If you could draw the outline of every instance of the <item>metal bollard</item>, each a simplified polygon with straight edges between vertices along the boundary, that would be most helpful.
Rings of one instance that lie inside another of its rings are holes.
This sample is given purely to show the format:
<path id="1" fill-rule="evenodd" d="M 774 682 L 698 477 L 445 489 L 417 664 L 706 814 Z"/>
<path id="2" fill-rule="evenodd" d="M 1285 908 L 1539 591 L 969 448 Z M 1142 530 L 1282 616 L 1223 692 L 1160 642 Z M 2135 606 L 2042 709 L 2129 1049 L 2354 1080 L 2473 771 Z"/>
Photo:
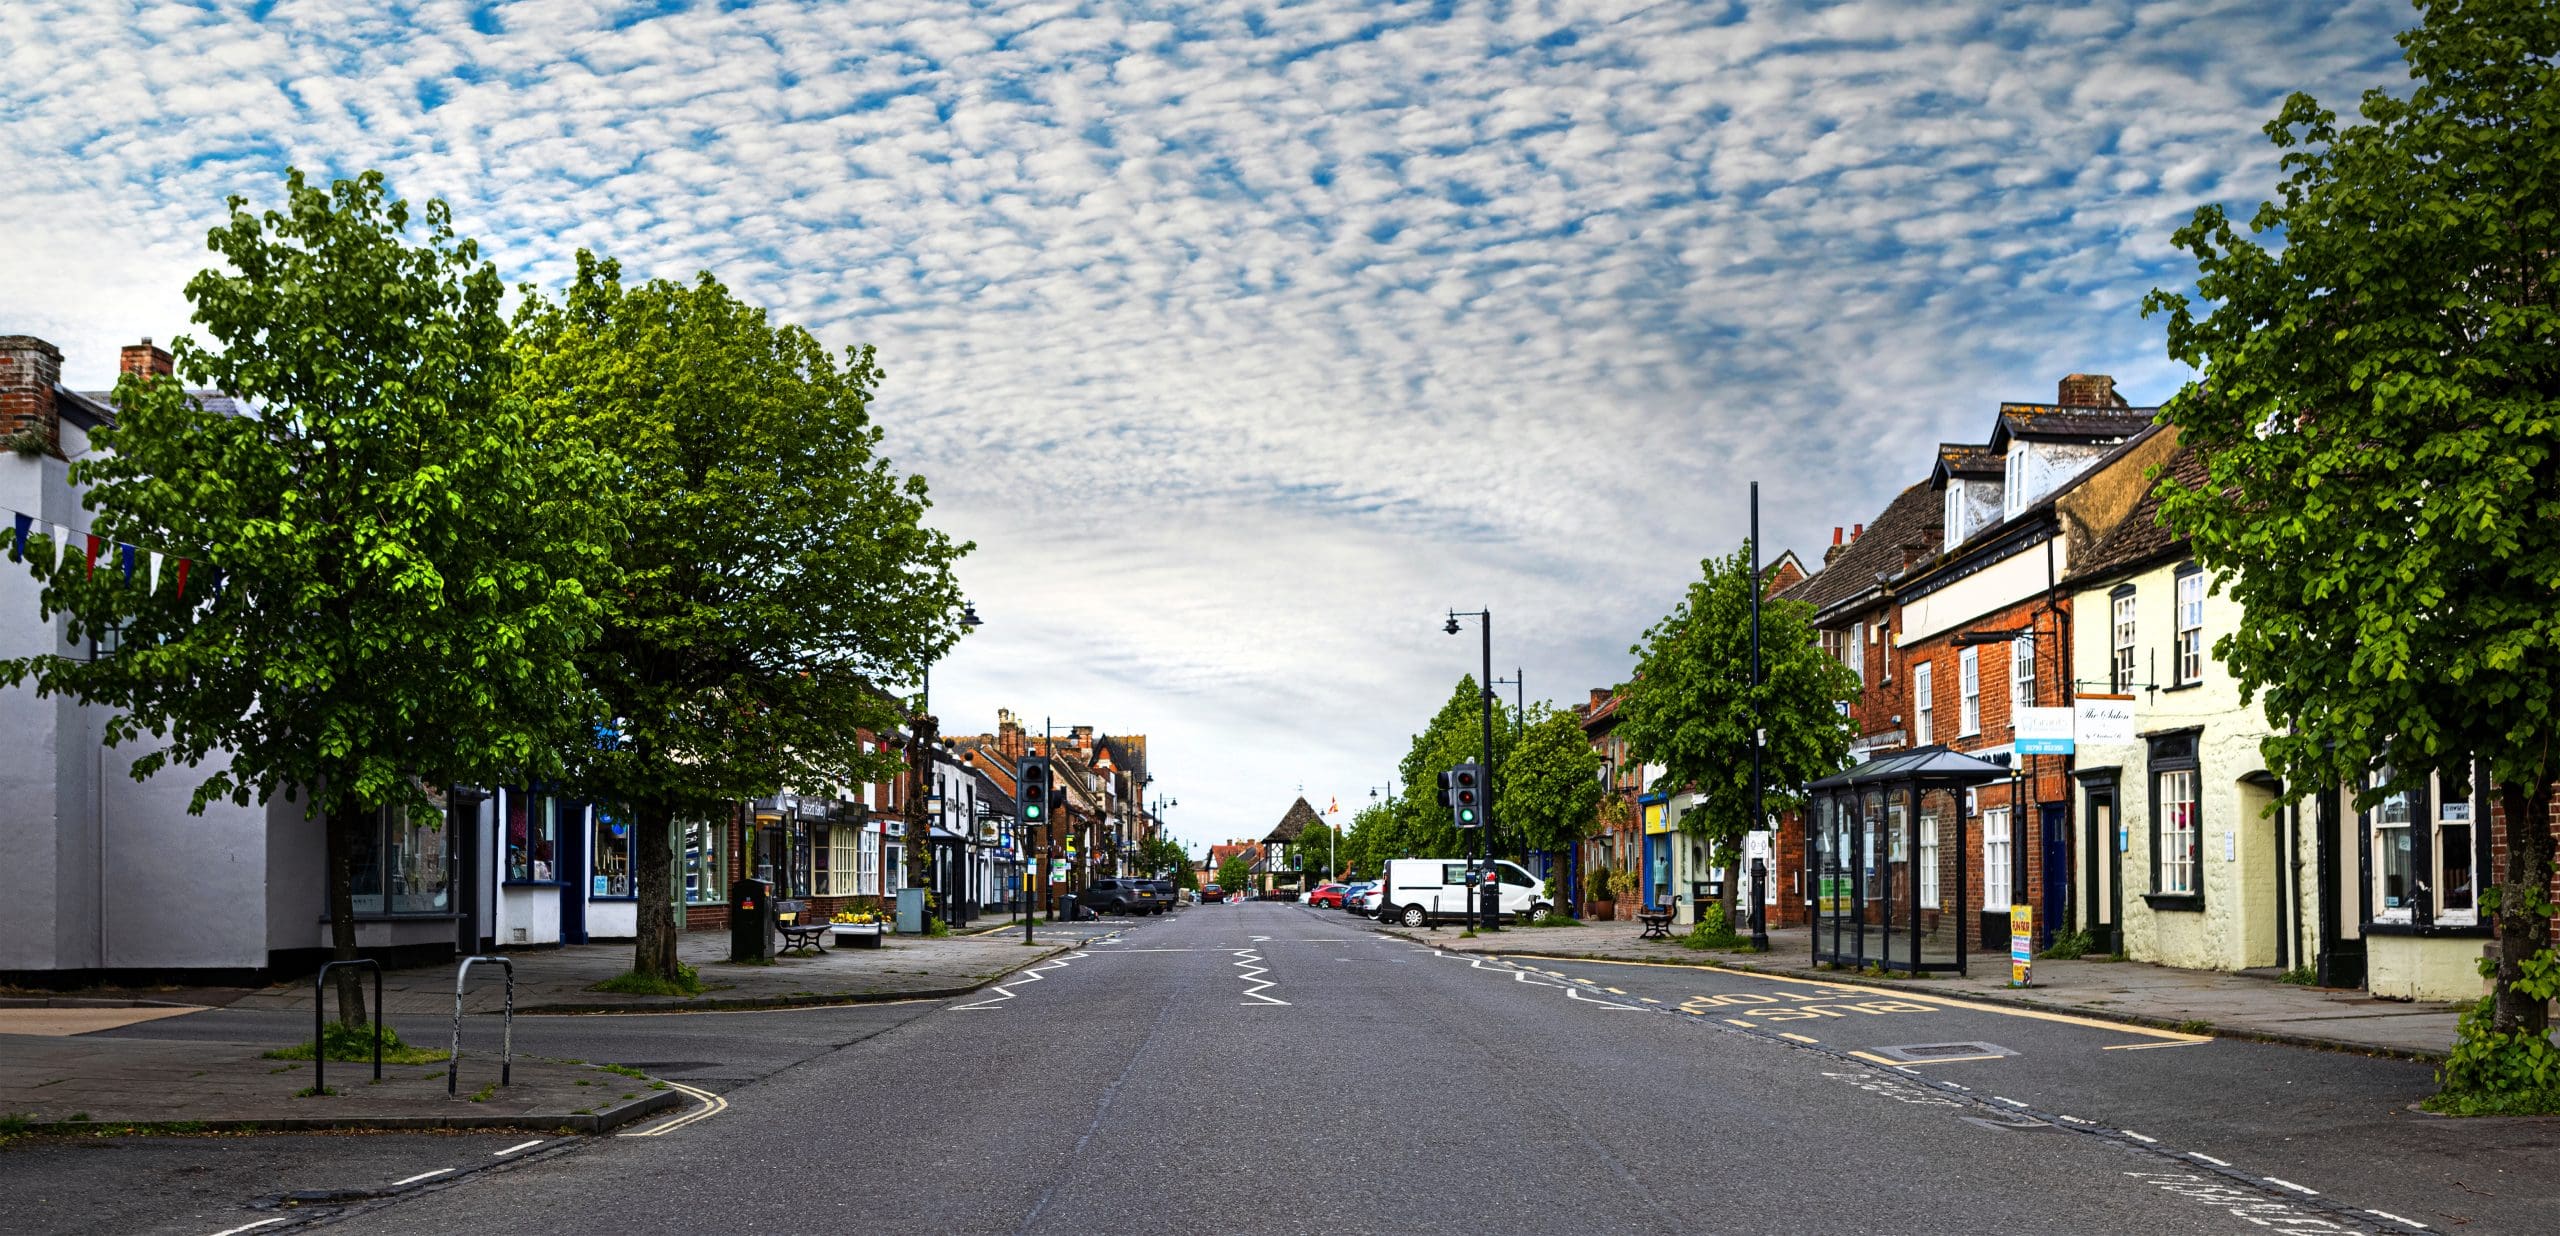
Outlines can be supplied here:
<path id="1" fill-rule="evenodd" d="M 457 972 L 455 1012 L 448 1066 L 448 1097 L 456 1097 L 458 1093 L 458 1066 L 461 1053 L 460 1034 L 464 1011 L 463 1003 L 469 968 L 477 962 L 494 962 L 504 968 L 505 988 L 503 1012 L 501 1085 L 511 1085 L 513 992 L 512 961 L 502 955 L 468 956 L 461 962 Z"/>
<path id="2" fill-rule="evenodd" d="M 325 981 L 330 969 L 343 966 L 371 967 L 374 979 L 373 1032 L 373 1080 L 379 1082 L 382 1077 L 382 1040 L 385 1021 L 382 1005 L 383 979 L 381 966 L 376 959 L 359 958 L 326 962 L 315 975 L 314 1049 L 315 1059 L 315 1093 L 325 1095 Z"/>

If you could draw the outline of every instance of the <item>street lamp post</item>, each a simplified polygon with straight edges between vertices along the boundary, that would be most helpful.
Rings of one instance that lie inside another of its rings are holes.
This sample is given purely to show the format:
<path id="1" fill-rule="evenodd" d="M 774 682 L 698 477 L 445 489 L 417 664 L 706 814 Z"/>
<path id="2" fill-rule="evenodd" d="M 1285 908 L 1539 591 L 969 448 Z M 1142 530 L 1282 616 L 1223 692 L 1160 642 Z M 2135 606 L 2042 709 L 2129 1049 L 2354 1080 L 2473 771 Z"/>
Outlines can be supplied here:
<path id="1" fill-rule="evenodd" d="M 1754 730 L 1751 773 L 1754 830 L 1765 828 L 1767 820 L 1762 781 L 1762 753 L 1765 742 L 1765 724 L 1761 700 L 1762 676 L 1761 647 L 1761 603 L 1764 587 L 1761 572 L 1761 545 L 1759 527 L 1759 484 L 1755 481 L 1750 484 L 1751 596 L 1750 622 L 1752 706 Z M 1768 947 L 1765 913 L 1766 897 L 1756 883 L 1743 885 L 1741 855 L 1732 856 L 1728 879 L 1748 890 L 1752 899 L 1751 914 L 1753 947 L 1765 951 Z"/>
<path id="2" fill-rule="evenodd" d="M 1460 633 L 1462 616 L 1477 618 L 1482 638 L 1481 713 L 1481 740 L 1482 762 L 1485 772 L 1485 811 L 1477 846 L 1481 854 L 1479 885 L 1483 898 L 1483 930 L 1499 932 L 1499 903 L 1498 882 L 1494 878 L 1491 832 L 1496 800 L 1492 739 L 1492 717 L 1495 698 L 1491 670 L 1490 608 L 1478 611 L 1450 611 L 1443 631 L 1452 635 Z"/>

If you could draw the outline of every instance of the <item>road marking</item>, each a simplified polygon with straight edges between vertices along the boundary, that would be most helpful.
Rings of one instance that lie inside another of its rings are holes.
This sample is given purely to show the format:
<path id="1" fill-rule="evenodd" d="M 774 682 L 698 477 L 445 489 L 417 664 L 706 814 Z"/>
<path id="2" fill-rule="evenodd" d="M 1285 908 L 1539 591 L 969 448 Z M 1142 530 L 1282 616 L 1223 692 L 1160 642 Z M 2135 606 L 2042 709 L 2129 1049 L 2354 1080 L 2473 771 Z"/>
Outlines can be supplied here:
<path id="1" fill-rule="evenodd" d="M 1856 990 L 1892 993 L 1895 998 L 2006 1016 L 2113 1031 L 2161 1040 L 2181 1046 L 2213 1041 L 2210 1037 L 2036 1009 L 2028 1009 L 1913 991 L 1903 987 L 1889 987 L 1835 980 L 1813 980 L 1719 966 L 1576 958 L 1578 964 L 1707 971 L 1742 978 L 1813 987 L 1847 988 Z"/>
<path id="2" fill-rule="evenodd" d="M 619 1135 L 633 1137 L 656 1137 L 689 1126 L 724 1111 L 729 1105 L 726 1099 L 716 1094 L 677 1082 L 667 1081 L 667 1085 L 674 1090 L 694 1098 L 703 1105 L 697 1110 L 677 1117 L 657 1127 Z"/>
<path id="3" fill-rule="evenodd" d="M 235 1236 L 285 1221 L 296 1216 L 280 1216 L 261 1220 L 213 1233 L 212 1236 Z"/>
<path id="4" fill-rule="evenodd" d="M 2280 1178 L 2270 1177 L 2261 1177 L 2267 1183 L 2305 1195 L 2314 1196 L 2319 1195 L 2319 1191 Z"/>
<path id="5" fill-rule="evenodd" d="M 2195 1151 L 2188 1151 L 2187 1156 L 2216 1166 L 2225 1167 L 2232 1166 L 2231 1162 Z"/>
<path id="6" fill-rule="evenodd" d="M 2157 1139 L 2129 1130 L 2119 1130 L 2124 1136 L 2144 1143 L 2154 1145 L 2158 1144 Z"/>
<path id="7" fill-rule="evenodd" d="M 2425 1224 L 2388 1212 L 2368 1208 L 2367 1213 L 2420 1230 L 2428 1230 Z"/>
<path id="8" fill-rule="evenodd" d="M 952 1006 L 952 1011 L 973 1010 L 983 1010 L 997 1007 L 1015 998 L 1017 993 L 1012 990 L 1012 984 L 997 984 L 990 989 L 998 994 L 994 998 L 969 1004 Z M 1046 971 L 1071 965 L 1069 958 L 1060 956 L 1024 971 L 1022 977 L 1014 981 L 1023 984 L 1040 981 Z M 1098 956 L 1107 954 L 1088 954 L 1082 956 Z"/>
<path id="9" fill-rule="evenodd" d="M 2114 1051 L 2145 1050 L 2190 1047 L 2214 1041 L 2208 1036 L 2196 1036 L 2177 1041 L 2146 1043 L 2106 1045 L 2101 1050 Z"/>
<path id="10" fill-rule="evenodd" d="M 456 1169 L 448 1167 L 433 1170 L 392 1182 L 392 1187 L 400 1187 L 416 1183 L 454 1172 Z"/>
<path id="11" fill-rule="evenodd" d="M 1627 995 L 1628 993 L 1622 989 L 1611 987 L 1606 987 L 1605 990 L 1612 994 L 1619 995 Z"/>
<path id="12" fill-rule="evenodd" d="M 2026 1108 L 2028 1105 L 2022 1102 L 2002 1096 L 1993 1095 L 1994 1101 L 2018 1108 Z"/>
<path id="13" fill-rule="evenodd" d="M 1807 1036 L 1790 1032 L 1780 1032 L 1779 1037 L 1807 1044 L 1816 1044 L 1820 1040 Z"/>
<path id="14" fill-rule="evenodd" d="M 1746 1020 L 1733 1018 L 1725 1019 L 1728 1024 L 1749 1028 L 1754 1028 L 1756 1024 Z"/>
<path id="15" fill-rule="evenodd" d="M 1242 979 L 1251 985 L 1245 993 L 1246 1000 L 1239 1001 L 1240 1005 L 1255 1002 L 1265 1005 L 1288 1006 L 1288 1001 L 1261 994 L 1263 990 L 1276 985 L 1274 981 L 1258 978 L 1268 970 L 1259 964 L 1263 960 L 1257 952 L 1247 949 L 1234 951 L 1239 960 L 1233 964 L 1245 970 Z M 1261 941 L 1269 937 L 1254 937 Z"/>
<path id="16" fill-rule="evenodd" d="M 543 1144 L 546 1139 L 535 1139 L 493 1153 L 493 1157 L 504 1157 Z"/>

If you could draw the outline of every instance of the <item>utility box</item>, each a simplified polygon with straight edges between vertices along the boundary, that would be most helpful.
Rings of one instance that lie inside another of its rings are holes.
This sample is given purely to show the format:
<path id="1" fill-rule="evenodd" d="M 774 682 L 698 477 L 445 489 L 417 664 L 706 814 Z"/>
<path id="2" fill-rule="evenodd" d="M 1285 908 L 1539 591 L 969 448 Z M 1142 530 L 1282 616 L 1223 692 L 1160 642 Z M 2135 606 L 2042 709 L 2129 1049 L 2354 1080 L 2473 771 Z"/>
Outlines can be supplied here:
<path id="1" fill-rule="evenodd" d="M 729 891 L 730 902 L 731 962 L 772 960 L 776 922 L 771 882 L 743 877 L 733 883 Z"/>
<path id="2" fill-rule="evenodd" d="M 908 887 L 897 890 L 895 927 L 900 934 L 922 934 L 926 929 L 925 917 L 927 889 Z"/>

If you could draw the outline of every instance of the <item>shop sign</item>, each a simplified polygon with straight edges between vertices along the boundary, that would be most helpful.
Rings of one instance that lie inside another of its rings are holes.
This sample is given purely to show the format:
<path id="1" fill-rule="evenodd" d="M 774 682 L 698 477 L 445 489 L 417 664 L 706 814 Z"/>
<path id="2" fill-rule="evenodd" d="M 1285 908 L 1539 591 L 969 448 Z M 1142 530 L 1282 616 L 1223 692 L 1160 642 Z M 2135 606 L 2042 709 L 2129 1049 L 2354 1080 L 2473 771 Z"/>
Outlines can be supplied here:
<path id="1" fill-rule="evenodd" d="M 2078 744 L 2088 745 L 2132 743 L 2135 738 L 2135 697 L 2131 695 L 2082 695 L 2075 702 L 2074 730 Z"/>
<path id="2" fill-rule="evenodd" d="M 2066 707 L 2027 707 L 2014 709 L 2012 715 L 2016 753 L 2022 755 L 2072 754 L 2074 750 L 2074 710 Z"/>

